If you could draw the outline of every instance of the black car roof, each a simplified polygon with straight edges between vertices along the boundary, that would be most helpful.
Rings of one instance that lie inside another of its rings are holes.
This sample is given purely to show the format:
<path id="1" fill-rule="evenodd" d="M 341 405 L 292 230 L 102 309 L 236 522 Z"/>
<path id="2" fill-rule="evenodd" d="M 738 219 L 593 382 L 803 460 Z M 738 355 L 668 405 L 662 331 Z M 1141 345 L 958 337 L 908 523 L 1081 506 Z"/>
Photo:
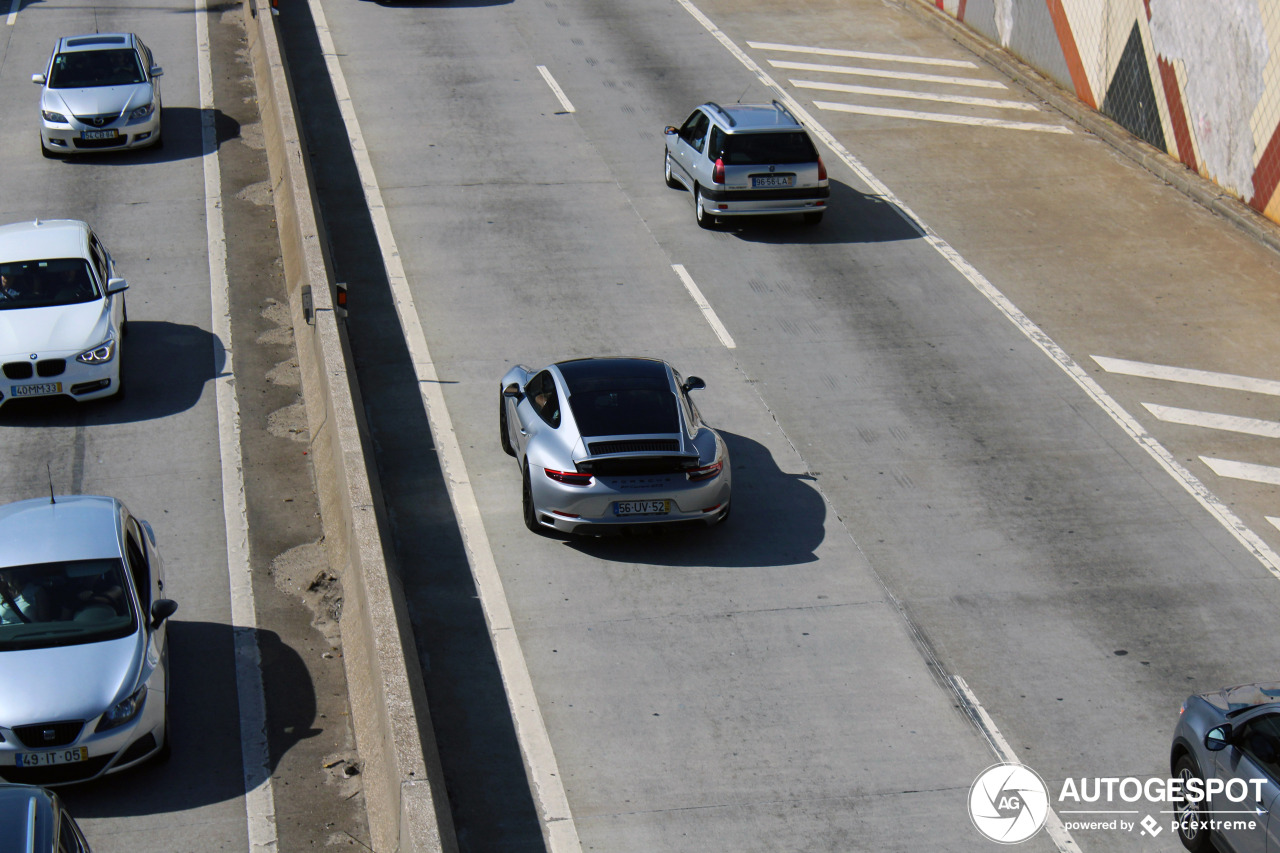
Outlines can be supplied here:
<path id="1" fill-rule="evenodd" d="M 602 381 L 634 379 L 648 379 L 667 384 L 668 367 L 663 361 L 655 359 L 617 357 L 619 358 L 587 358 L 570 360 L 557 363 L 571 396 L 576 388 L 588 385 L 598 388 Z"/>

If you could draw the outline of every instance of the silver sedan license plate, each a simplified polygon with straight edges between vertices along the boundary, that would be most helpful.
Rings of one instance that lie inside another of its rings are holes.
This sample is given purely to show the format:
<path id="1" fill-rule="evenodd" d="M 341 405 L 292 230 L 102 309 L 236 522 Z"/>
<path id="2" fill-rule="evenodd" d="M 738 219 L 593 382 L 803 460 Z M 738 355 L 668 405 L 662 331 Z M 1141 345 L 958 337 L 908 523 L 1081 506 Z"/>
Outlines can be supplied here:
<path id="1" fill-rule="evenodd" d="M 19 767 L 40 767 L 84 761 L 88 759 L 87 747 L 75 747 L 66 749 L 37 753 L 17 753 L 15 757 L 15 764 Z"/>
<path id="2" fill-rule="evenodd" d="M 86 130 L 81 133 L 81 138 L 88 140 L 98 140 L 115 139 L 119 133 L 114 129 L 109 130 Z"/>
<path id="3" fill-rule="evenodd" d="M 664 515 L 670 512 L 670 500 L 661 499 L 659 500 L 621 501 L 615 503 L 615 516 L 650 515 Z"/>
<path id="4" fill-rule="evenodd" d="M 752 184 L 753 188 L 789 188 L 793 186 L 795 180 L 793 175 L 763 175 L 752 177 Z"/>
<path id="5" fill-rule="evenodd" d="M 61 383 L 38 383 L 40 384 L 16 385 L 11 387 L 11 397 L 31 397 L 58 394 L 62 392 Z"/>

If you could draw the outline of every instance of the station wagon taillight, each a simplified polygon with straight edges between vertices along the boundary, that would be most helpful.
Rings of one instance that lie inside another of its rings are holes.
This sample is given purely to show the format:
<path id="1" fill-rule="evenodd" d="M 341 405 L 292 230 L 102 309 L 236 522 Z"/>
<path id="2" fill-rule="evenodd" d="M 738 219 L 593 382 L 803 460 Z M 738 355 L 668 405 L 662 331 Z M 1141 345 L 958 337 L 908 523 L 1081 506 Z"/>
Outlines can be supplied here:
<path id="1" fill-rule="evenodd" d="M 826 167 L 820 156 L 818 158 L 818 181 L 826 181 L 828 177 Z"/>
<path id="2" fill-rule="evenodd" d="M 717 158 L 713 168 L 712 179 L 714 183 L 721 184 L 725 183 L 725 171 L 723 158 Z"/>

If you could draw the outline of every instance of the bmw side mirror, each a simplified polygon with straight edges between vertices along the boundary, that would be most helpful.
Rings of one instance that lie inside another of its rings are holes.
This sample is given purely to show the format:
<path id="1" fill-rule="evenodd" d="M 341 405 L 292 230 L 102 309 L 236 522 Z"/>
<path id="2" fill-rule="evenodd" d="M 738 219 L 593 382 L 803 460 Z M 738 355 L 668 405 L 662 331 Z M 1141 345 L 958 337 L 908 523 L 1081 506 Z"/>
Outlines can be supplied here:
<path id="1" fill-rule="evenodd" d="M 696 376 L 689 376 L 682 386 L 682 389 L 686 392 L 703 389 L 706 387 L 705 381 L 701 378 Z"/>
<path id="2" fill-rule="evenodd" d="M 46 82 L 46 78 L 44 74 L 32 74 L 31 79 L 33 83 L 42 85 Z"/>
<path id="3" fill-rule="evenodd" d="M 119 277 L 109 278 L 107 285 L 107 290 L 108 294 L 112 294 L 124 291 L 128 288 L 127 280 Z"/>
<path id="4" fill-rule="evenodd" d="M 523 394 L 517 383 L 512 383 L 503 389 L 503 397 L 512 399 L 518 401 L 523 399 Z"/>
<path id="5" fill-rule="evenodd" d="M 664 129 L 664 135 L 674 135 L 678 133 L 677 127 L 673 126 L 666 126 Z"/>
<path id="6" fill-rule="evenodd" d="M 152 603 L 151 610 L 151 629 L 155 630 L 167 619 L 175 613 L 178 608 L 176 601 L 165 599 L 157 599 Z"/>
<path id="7" fill-rule="evenodd" d="M 1220 751 L 1226 748 L 1230 743 L 1232 732 L 1232 727 L 1230 723 L 1221 725 L 1209 730 L 1205 735 L 1204 744 L 1207 749 L 1211 751 Z"/>
<path id="8" fill-rule="evenodd" d="M 152 66 L 150 70 L 150 76 L 154 78 L 154 77 L 158 77 L 163 76 L 163 72 L 162 67 L 158 66 Z"/>

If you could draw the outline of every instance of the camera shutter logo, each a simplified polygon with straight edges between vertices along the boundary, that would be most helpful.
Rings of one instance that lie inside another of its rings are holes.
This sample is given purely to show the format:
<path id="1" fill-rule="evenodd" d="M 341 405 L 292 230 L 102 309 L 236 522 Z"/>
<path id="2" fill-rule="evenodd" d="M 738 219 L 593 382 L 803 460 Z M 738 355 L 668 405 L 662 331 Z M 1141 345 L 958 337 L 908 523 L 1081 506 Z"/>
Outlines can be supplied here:
<path id="1" fill-rule="evenodd" d="M 1027 840 L 1038 832 L 1046 820 L 1049 808 L 1049 800 L 1046 785 L 1039 775 L 1025 765 L 1001 763 L 988 768 L 976 778 L 969 792 L 968 808 L 973 825 L 986 838 L 1002 844 L 1015 844 Z"/>

